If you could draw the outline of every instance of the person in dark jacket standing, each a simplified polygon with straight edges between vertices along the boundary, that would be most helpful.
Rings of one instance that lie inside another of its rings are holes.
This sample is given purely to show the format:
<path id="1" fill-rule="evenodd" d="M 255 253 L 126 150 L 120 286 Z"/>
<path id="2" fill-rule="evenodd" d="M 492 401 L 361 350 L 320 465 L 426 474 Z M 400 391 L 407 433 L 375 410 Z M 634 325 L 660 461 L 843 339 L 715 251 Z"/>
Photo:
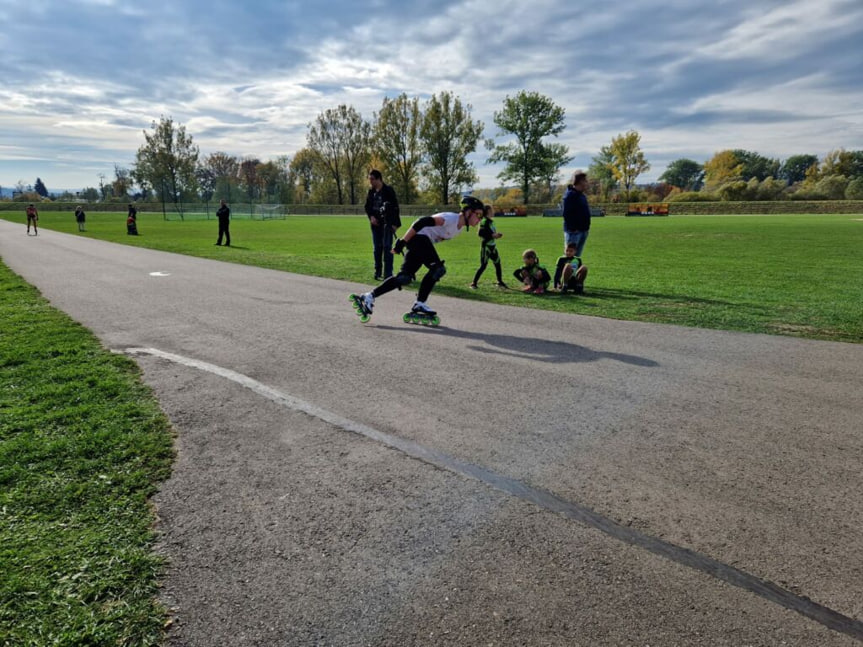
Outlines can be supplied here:
<path id="1" fill-rule="evenodd" d="M 230 217 L 230 210 L 223 198 L 220 202 L 220 206 L 217 211 L 217 215 L 219 223 L 218 238 L 216 245 L 221 246 L 222 244 L 223 234 L 225 238 L 225 246 L 230 246 L 230 235 L 229 231 Z"/>
<path id="2" fill-rule="evenodd" d="M 587 175 L 583 170 L 578 170 L 573 173 L 571 181 L 564 194 L 563 201 L 563 225 L 565 237 L 564 245 L 574 244 L 576 251 L 575 256 L 581 258 L 582 254 L 589 232 L 591 221 L 591 213 L 585 191 L 588 185 Z"/>
<path id="3" fill-rule="evenodd" d="M 75 213 L 75 217 L 78 227 L 78 232 L 85 232 L 85 225 L 86 215 L 81 205 L 76 207 Z"/>
<path id="4" fill-rule="evenodd" d="M 393 255 L 389 253 L 397 230 L 401 225 L 398 201 L 394 190 L 383 182 L 381 171 L 372 168 L 368 177 L 370 185 L 365 204 L 365 211 L 369 219 L 372 233 L 375 281 L 391 277 L 393 273 Z"/>

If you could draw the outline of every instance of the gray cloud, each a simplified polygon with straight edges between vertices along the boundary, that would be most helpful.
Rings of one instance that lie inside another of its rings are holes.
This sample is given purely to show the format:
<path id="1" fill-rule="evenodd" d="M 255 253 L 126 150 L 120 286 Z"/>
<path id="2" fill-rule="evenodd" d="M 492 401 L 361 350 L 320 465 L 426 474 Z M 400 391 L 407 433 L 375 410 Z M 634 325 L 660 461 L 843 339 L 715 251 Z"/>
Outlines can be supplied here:
<path id="1" fill-rule="evenodd" d="M 92 185 L 93 165 L 130 165 L 152 121 L 165 114 L 186 125 L 203 152 L 221 151 L 264 158 L 293 153 L 304 145 L 307 124 L 324 110 L 347 102 L 369 119 L 385 97 L 404 93 L 424 99 L 448 89 L 473 106 L 473 117 L 486 123 L 486 136 L 496 135 L 492 117 L 505 97 L 523 89 L 544 93 L 567 110 L 567 128 L 560 140 L 577 156 L 572 166 L 583 166 L 619 133 L 636 128 L 654 169 L 644 179 L 659 177 L 668 161 L 684 156 L 702 161 L 723 148 L 744 148 L 779 158 L 802 152 L 822 154 L 837 147 L 863 149 L 863 67 L 858 43 L 863 39 L 863 6 L 856 0 L 742 2 L 616 1 L 598 5 L 580 0 L 466 0 L 402 2 L 389 1 L 312 3 L 265 0 L 249 5 L 239 2 L 95 0 L 0 0 L 0 20 L 15 27 L 0 33 L 0 185 L 31 181 L 35 163 L 48 184 Z M 495 185 L 498 169 L 482 167 L 485 150 L 475 156 L 484 185 Z M 73 159 L 84 168 L 78 177 Z"/>

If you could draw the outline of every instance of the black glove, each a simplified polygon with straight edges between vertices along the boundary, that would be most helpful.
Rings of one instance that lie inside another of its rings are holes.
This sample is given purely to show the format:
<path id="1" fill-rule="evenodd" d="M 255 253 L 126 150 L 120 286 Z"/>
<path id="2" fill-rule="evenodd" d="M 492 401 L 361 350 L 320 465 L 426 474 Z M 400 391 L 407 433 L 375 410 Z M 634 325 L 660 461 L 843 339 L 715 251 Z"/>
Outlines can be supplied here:
<path id="1" fill-rule="evenodd" d="M 396 240 L 393 250 L 397 254 L 401 254 L 406 246 L 405 240 L 400 238 Z"/>

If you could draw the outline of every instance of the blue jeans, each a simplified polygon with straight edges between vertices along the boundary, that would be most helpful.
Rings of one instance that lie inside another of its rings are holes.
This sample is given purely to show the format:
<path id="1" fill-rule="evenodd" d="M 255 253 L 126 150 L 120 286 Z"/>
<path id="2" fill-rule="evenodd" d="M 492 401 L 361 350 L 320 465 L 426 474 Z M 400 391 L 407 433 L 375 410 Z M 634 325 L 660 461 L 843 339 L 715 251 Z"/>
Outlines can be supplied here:
<path id="1" fill-rule="evenodd" d="M 392 276 L 393 272 L 393 264 L 394 256 L 391 252 L 394 234 L 392 227 L 388 226 L 371 226 L 371 230 L 373 243 L 374 269 L 376 278 L 382 276 L 385 278 Z"/>
<path id="2" fill-rule="evenodd" d="M 574 244 L 576 247 L 575 256 L 580 258 L 587 239 L 588 237 L 589 231 L 583 231 L 575 232 L 565 231 L 565 245 Z"/>

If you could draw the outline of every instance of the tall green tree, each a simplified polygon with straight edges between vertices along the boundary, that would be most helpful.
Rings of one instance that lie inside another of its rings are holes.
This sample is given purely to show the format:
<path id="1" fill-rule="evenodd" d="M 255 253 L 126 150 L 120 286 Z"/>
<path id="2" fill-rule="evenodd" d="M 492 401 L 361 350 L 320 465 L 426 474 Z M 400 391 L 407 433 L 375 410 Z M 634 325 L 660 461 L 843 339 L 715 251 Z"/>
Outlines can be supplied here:
<path id="1" fill-rule="evenodd" d="M 623 186 L 626 192 L 626 199 L 628 200 L 632 188 L 637 177 L 650 169 L 650 165 L 647 161 L 643 152 L 640 147 L 640 134 L 633 130 L 613 138 L 610 148 L 612 158 L 611 167 L 614 176 Z"/>
<path id="2" fill-rule="evenodd" d="M 506 166 L 497 177 L 503 181 L 516 181 L 521 187 L 525 203 L 529 204 L 531 187 L 539 181 L 550 184 L 550 179 L 556 177 L 559 169 L 571 160 L 567 147 L 560 145 L 546 145 L 544 138 L 559 135 L 565 128 L 565 111 L 549 98 L 536 92 L 520 91 L 515 97 L 505 97 L 502 110 L 493 114 L 493 120 L 499 131 L 499 135 L 515 137 L 513 142 L 495 145 L 491 139 L 488 146 L 493 150 L 487 162 L 492 163 L 504 162 Z"/>
<path id="3" fill-rule="evenodd" d="M 116 164 L 114 166 L 115 178 L 112 183 L 113 196 L 120 198 L 127 198 L 130 192 L 132 185 L 131 171 Z"/>
<path id="4" fill-rule="evenodd" d="M 344 156 L 347 184 L 347 191 L 350 204 L 355 205 L 359 203 L 361 197 L 365 199 L 365 192 L 360 188 L 366 186 L 368 169 L 371 158 L 371 124 L 360 115 L 354 108 L 350 107 L 341 112 L 344 128 Z"/>
<path id="5" fill-rule="evenodd" d="M 759 182 L 764 180 L 768 177 L 777 177 L 781 166 L 779 159 L 768 158 L 758 153 L 741 149 L 735 149 L 732 152 L 742 166 L 741 175 L 741 180 L 748 181 L 755 177 Z"/>
<path id="6" fill-rule="evenodd" d="M 209 203 L 215 193 L 217 179 L 214 172 L 204 165 L 199 165 L 196 171 L 197 183 L 201 199 L 205 202 L 208 216 L 209 216 Z"/>
<path id="7" fill-rule="evenodd" d="M 789 185 L 804 181 L 806 177 L 806 173 L 810 167 L 817 166 L 819 161 L 817 155 L 807 154 L 801 154 L 788 157 L 780 168 L 778 177 L 784 180 Z"/>
<path id="8" fill-rule="evenodd" d="M 724 150 L 716 153 L 710 160 L 704 163 L 705 179 L 705 188 L 711 191 L 716 191 L 724 185 L 730 183 L 742 181 L 743 169 L 743 165 L 732 150 Z"/>
<path id="9" fill-rule="evenodd" d="M 471 121 L 471 105 L 463 103 L 449 91 L 444 91 L 439 95 L 433 95 L 425 105 L 424 114 L 420 135 L 427 156 L 424 171 L 429 190 L 439 197 L 441 204 L 448 204 L 452 192 L 471 185 L 479 180 L 476 172 L 467 157 L 475 151 L 482 136 L 483 128 L 482 121 Z"/>
<path id="10" fill-rule="evenodd" d="M 179 125 L 175 126 L 173 119 L 162 116 L 158 123 L 153 122 L 151 134 L 144 130 L 145 143 L 136 152 L 136 162 L 132 175 L 140 186 L 149 186 L 165 201 L 170 201 L 182 218 L 183 213 L 182 200 L 187 196 L 191 197 L 196 194 L 197 186 L 196 172 L 199 153 L 198 147 L 194 144 L 192 136 L 187 134 L 185 126 Z"/>
<path id="11" fill-rule="evenodd" d="M 592 162 L 587 171 L 589 180 L 596 185 L 596 192 L 601 196 L 604 201 L 608 201 L 610 195 L 613 190 L 617 189 L 619 183 L 612 169 L 613 158 L 613 154 L 610 146 L 602 146 L 598 155 L 592 158 Z"/>
<path id="12" fill-rule="evenodd" d="M 704 178 L 704 169 L 703 165 L 693 160 L 685 158 L 680 158 L 669 163 L 665 171 L 658 179 L 662 181 L 686 191 L 697 191 L 701 188 Z"/>
<path id="13" fill-rule="evenodd" d="M 99 192 L 97 188 L 93 187 L 88 187 L 83 189 L 80 193 L 80 198 L 88 202 L 95 202 L 99 200 Z"/>
<path id="14" fill-rule="evenodd" d="M 295 184 L 295 194 L 298 203 L 304 204 L 309 202 L 316 185 L 324 181 L 326 170 L 322 166 L 319 156 L 307 147 L 296 152 L 290 163 L 289 170 Z"/>
<path id="15" fill-rule="evenodd" d="M 819 168 L 819 177 L 832 176 L 844 176 L 848 178 L 858 177 L 863 174 L 863 151 L 847 151 L 843 148 L 829 152 L 822 161 Z"/>
<path id="16" fill-rule="evenodd" d="M 48 198 L 48 191 L 41 178 L 37 177 L 34 186 L 34 190 L 40 197 L 44 198 Z"/>
<path id="17" fill-rule="evenodd" d="M 359 184 L 365 176 L 366 166 L 370 158 L 370 141 L 371 127 L 353 107 L 342 104 L 334 109 L 329 109 L 320 114 L 314 122 L 309 124 L 307 139 L 307 148 L 315 152 L 328 170 L 336 186 L 338 204 L 344 204 L 345 193 L 348 193 L 351 204 L 356 204 Z"/>
<path id="18" fill-rule="evenodd" d="M 282 202 L 282 190 L 288 181 L 288 162 L 287 158 L 283 157 L 276 160 L 272 160 L 259 164 L 257 168 L 257 173 L 262 193 L 262 200 L 273 203 L 278 203 Z"/>
<path id="19" fill-rule="evenodd" d="M 551 202 L 559 181 L 561 167 L 573 159 L 568 153 L 568 146 L 558 143 L 543 144 L 544 150 L 542 154 L 545 161 L 539 172 L 539 178 L 536 191 L 532 191 L 532 195 L 538 198 L 540 202 Z M 527 205 L 527 195 L 523 203 Z"/>
<path id="20" fill-rule="evenodd" d="M 206 157 L 203 163 L 203 167 L 209 171 L 215 177 L 215 182 L 214 193 L 218 198 L 227 200 L 230 203 L 233 199 L 233 192 L 239 180 L 239 161 L 237 157 L 224 152 L 214 152 Z"/>
<path id="21" fill-rule="evenodd" d="M 249 203 L 253 203 L 256 198 L 260 196 L 261 189 L 260 184 L 260 178 L 258 172 L 259 167 L 261 163 L 259 159 L 254 157 L 248 157 L 239 162 L 239 181 L 240 189 L 243 190 Z"/>
<path id="22" fill-rule="evenodd" d="M 388 184 L 392 185 L 400 201 L 405 204 L 412 204 L 416 200 L 419 175 L 424 156 L 420 133 L 423 117 L 418 98 L 409 99 L 404 93 L 394 99 L 384 98 L 381 110 L 375 116 L 372 141 L 374 153 L 383 164 Z"/>

